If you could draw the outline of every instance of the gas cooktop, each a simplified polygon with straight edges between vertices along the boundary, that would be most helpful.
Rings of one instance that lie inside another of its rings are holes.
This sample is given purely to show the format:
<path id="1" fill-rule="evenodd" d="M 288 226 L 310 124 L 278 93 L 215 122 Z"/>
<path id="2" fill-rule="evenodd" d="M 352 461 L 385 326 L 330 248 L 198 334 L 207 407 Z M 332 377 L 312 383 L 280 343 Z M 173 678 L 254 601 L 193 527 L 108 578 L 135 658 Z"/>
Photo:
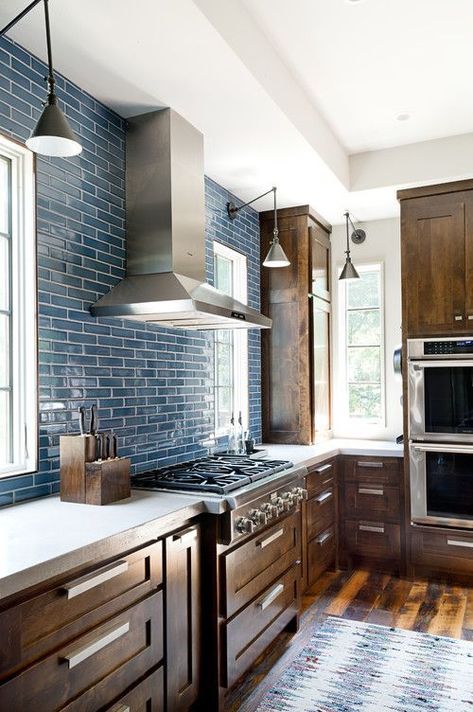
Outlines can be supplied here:
<path id="1" fill-rule="evenodd" d="M 255 460 L 243 455 L 214 455 L 194 461 L 187 462 L 161 469 L 138 474 L 132 477 L 131 484 L 132 488 L 153 489 L 167 489 L 198 492 L 210 492 L 216 494 L 223 495 L 265 478 L 293 467 L 293 463 L 289 461 L 273 460 Z"/>

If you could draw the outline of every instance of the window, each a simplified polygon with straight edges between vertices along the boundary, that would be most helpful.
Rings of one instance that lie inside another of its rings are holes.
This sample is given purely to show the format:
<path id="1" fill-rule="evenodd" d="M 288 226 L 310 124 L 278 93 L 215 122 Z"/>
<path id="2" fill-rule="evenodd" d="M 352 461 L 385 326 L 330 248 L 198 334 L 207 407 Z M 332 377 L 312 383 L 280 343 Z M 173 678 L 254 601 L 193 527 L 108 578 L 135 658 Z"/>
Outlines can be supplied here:
<path id="1" fill-rule="evenodd" d="M 246 429 L 248 422 L 248 338 L 246 329 L 227 329 L 215 331 L 215 434 L 221 434 L 227 431 L 233 413 L 236 420 L 241 410 L 243 423 Z M 240 302 L 247 303 L 247 264 L 245 255 L 214 241 L 214 283 L 216 288 L 232 296 Z"/>
<path id="2" fill-rule="evenodd" d="M 384 316 L 383 293 L 383 276 L 382 263 L 356 266 L 360 279 L 339 282 L 340 288 L 340 302 L 344 315 L 340 320 L 341 340 L 344 351 L 344 363 L 342 367 L 345 383 L 345 420 L 363 425 L 377 425 L 384 424 L 385 417 L 384 398 Z"/>
<path id="3" fill-rule="evenodd" d="M 36 469 L 37 449 L 36 334 L 36 278 L 34 224 L 34 185 L 32 153 L 25 148 L 0 135 L 0 476 L 14 475 Z"/>

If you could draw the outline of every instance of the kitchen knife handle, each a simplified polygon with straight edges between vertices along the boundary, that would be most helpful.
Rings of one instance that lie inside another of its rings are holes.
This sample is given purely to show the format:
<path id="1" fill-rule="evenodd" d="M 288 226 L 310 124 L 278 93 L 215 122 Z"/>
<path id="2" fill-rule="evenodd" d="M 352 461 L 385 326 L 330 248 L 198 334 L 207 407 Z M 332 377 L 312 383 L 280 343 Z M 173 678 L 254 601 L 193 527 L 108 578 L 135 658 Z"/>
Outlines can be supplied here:
<path id="1" fill-rule="evenodd" d="M 101 460 L 102 458 L 102 441 L 100 436 L 98 435 L 94 435 L 95 443 L 95 460 Z"/>
<path id="2" fill-rule="evenodd" d="M 79 421 L 80 435 L 83 436 L 85 435 L 85 408 L 81 405 L 78 409 L 79 417 Z"/>
<path id="3" fill-rule="evenodd" d="M 109 459 L 115 459 L 117 456 L 117 440 L 116 436 L 113 431 L 109 433 L 108 438 L 108 455 Z"/>
<path id="4" fill-rule="evenodd" d="M 106 433 L 102 433 L 97 437 L 100 437 L 101 443 L 101 458 L 102 460 L 106 460 L 108 456 L 108 450 L 107 445 L 108 445 Z"/>
<path id="5" fill-rule="evenodd" d="M 94 403 L 91 407 L 90 431 L 90 434 L 95 435 L 96 435 L 98 428 L 97 406 Z"/>

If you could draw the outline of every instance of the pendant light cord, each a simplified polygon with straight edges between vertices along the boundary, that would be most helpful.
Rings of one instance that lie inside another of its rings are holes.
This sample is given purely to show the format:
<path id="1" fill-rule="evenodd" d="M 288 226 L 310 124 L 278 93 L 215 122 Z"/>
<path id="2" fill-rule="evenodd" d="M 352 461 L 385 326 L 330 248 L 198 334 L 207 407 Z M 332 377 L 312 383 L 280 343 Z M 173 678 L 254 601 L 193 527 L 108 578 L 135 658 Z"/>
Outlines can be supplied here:
<path id="1" fill-rule="evenodd" d="M 347 212 L 345 213 L 346 221 L 346 234 L 347 248 L 345 252 L 348 258 L 349 257 L 350 257 L 349 237 L 349 213 Z"/>
<path id="2" fill-rule="evenodd" d="M 277 187 L 272 187 L 274 203 L 274 218 L 273 241 L 278 243 L 279 239 L 278 237 L 279 233 L 278 226 L 277 203 L 276 195 Z"/>
<path id="3" fill-rule="evenodd" d="M 48 85 L 48 104 L 56 104 L 55 87 L 55 82 L 53 69 L 52 52 L 50 30 L 49 9 L 48 0 L 44 0 L 44 11 L 46 35 L 47 52 L 48 62 L 48 75 L 47 79 Z"/>

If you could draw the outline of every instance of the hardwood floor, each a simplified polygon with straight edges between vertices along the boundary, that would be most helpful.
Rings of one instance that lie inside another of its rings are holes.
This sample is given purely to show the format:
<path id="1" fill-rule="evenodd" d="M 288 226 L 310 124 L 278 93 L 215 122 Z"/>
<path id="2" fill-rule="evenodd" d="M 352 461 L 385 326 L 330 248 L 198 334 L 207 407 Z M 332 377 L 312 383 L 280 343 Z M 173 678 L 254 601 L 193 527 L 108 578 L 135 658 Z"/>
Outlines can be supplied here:
<path id="1" fill-rule="evenodd" d="M 273 684 L 310 637 L 314 628 L 329 615 L 434 634 L 466 639 L 473 641 L 473 589 L 445 584 L 402 580 L 388 575 L 360 570 L 352 572 L 326 572 L 304 597 L 300 628 L 297 634 L 282 634 L 275 645 L 259 659 L 227 697 L 226 712 L 254 712 L 267 689 Z"/>

